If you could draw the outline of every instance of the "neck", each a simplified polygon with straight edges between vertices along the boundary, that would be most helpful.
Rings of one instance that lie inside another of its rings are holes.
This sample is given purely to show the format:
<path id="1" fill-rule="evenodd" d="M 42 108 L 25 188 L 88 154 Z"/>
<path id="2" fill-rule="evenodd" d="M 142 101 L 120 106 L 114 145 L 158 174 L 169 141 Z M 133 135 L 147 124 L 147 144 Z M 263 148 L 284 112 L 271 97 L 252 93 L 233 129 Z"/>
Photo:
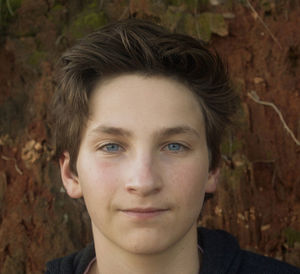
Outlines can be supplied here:
<path id="1" fill-rule="evenodd" d="M 197 228 L 193 228 L 177 243 L 163 251 L 153 254 L 138 254 L 127 251 L 116 245 L 100 233 L 97 233 L 93 227 L 94 234 L 95 248 L 97 260 L 95 266 L 95 273 L 100 274 L 115 274 L 119 273 L 128 274 L 150 274 L 154 273 L 159 274 L 170 274 L 168 273 L 177 274 L 181 273 L 190 274 L 198 274 L 200 266 L 197 242 Z"/>

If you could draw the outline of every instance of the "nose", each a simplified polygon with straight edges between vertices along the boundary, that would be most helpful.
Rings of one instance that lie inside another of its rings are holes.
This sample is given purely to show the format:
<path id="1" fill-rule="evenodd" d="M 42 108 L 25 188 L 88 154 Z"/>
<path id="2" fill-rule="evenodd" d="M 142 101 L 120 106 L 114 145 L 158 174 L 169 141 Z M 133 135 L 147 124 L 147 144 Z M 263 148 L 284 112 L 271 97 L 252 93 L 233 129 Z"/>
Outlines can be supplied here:
<path id="1" fill-rule="evenodd" d="M 163 186 L 161 178 L 159 173 L 159 169 L 158 164 L 154 161 L 153 157 L 149 156 L 141 155 L 140 157 L 136 157 L 131 163 L 129 169 L 129 176 L 126 182 L 125 186 L 127 191 L 133 194 L 140 196 L 148 196 L 160 192 Z"/>

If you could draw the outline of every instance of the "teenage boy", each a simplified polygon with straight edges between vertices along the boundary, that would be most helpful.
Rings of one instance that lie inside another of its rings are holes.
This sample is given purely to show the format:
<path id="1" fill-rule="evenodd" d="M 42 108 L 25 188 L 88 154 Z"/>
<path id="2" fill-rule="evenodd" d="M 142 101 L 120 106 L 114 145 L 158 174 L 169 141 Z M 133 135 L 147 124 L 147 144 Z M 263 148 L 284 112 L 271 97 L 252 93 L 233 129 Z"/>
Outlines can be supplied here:
<path id="1" fill-rule="evenodd" d="M 131 19 L 109 25 L 83 39 L 61 57 L 57 94 L 53 100 L 54 133 L 63 184 L 69 196 L 73 198 L 83 197 L 91 219 L 94 243 L 81 251 L 47 264 L 47 273 L 155 274 L 238 273 L 300 273 L 298 269 L 282 262 L 241 250 L 233 237 L 226 232 L 208 230 L 197 226 L 205 194 L 215 191 L 220 157 L 219 148 L 222 134 L 236 108 L 236 96 L 230 87 L 226 70 L 217 54 L 211 52 L 199 41 L 184 35 L 170 33 L 161 27 L 148 22 Z"/>

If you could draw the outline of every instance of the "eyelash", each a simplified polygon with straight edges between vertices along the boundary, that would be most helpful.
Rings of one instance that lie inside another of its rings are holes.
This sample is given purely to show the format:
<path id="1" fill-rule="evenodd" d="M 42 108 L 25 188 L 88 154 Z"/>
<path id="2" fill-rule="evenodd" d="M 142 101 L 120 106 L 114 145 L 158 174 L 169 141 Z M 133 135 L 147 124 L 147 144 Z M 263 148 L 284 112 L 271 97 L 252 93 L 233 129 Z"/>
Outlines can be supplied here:
<path id="1" fill-rule="evenodd" d="M 98 149 L 108 153 L 115 153 L 121 151 L 119 150 L 121 148 L 124 150 L 120 144 L 114 143 L 108 143 L 103 145 Z M 179 148 L 178 150 L 174 150 L 168 149 L 169 152 L 177 153 L 183 151 L 188 150 L 188 148 L 187 146 L 180 143 L 174 142 L 172 143 L 168 143 L 163 146 L 163 150 L 165 150 L 165 148 L 167 148 L 172 145 L 176 145 L 180 147 Z M 104 149 L 109 147 L 110 146 L 117 146 L 119 148 L 118 150 L 109 151 Z"/>

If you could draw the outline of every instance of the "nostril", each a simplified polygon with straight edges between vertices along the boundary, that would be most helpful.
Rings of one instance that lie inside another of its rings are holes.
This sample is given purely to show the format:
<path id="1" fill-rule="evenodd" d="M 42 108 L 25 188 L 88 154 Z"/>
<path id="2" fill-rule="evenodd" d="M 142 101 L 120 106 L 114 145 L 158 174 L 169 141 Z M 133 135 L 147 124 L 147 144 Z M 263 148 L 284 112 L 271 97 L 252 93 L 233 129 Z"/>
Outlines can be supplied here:
<path id="1" fill-rule="evenodd" d="M 128 192 L 135 192 L 135 188 L 132 186 L 127 186 L 126 188 Z"/>

